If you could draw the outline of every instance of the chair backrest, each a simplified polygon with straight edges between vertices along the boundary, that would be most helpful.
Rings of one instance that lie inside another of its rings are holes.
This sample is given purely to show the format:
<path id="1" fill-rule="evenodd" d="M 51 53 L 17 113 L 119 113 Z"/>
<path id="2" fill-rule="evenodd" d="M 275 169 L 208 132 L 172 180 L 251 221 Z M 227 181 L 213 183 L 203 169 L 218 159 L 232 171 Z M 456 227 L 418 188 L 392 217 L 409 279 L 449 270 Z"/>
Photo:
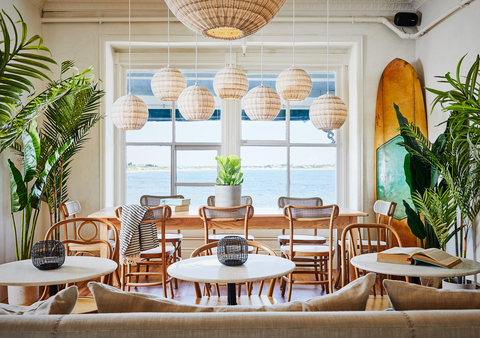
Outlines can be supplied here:
<path id="1" fill-rule="evenodd" d="M 278 206 L 279 208 L 283 208 L 287 205 L 310 206 L 322 206 L 323 202 L 321 198 L 317 197 L 299 198 L 289 197 L 283 196 L 278 199 Z"/>
<path id="2" fill-rule="evenodd" d="M 393 219 L 393 217 L 397 204 L 396 202 L 389 202 L 381 200 L 377 200 L 374 204 L 373 209 L 376 215 L 376 223 L 392 225 Z"/>
<path id="3" fill-rule="evenodd" d="M 398 244 L 394 243 L 402 248 L 402 243 L 399 235 L 395 229 L 391 226 L 386 224 L 370 223 L 353 223 L 344 228 L 341 238 L 342 270 L 342 283 L 344 287 L 347 283 L 348 284 L 346 279 L 348 266 L 347 265 L 346 252 L 348 251 L 350 259 L 358 255 L 369 253 L 379 252 L 392 247 L 395 239 Z M 359 278 L 359 272 L 357 268 L 355 268 L 355 278 Z M 382 236 L 383 233 L 383 240 L 379 240 Z"/>
<path id="4" fill-rule="evenodd" d="M 118 262 L 119 238 L 118 230 L 114 224 L 107 220 L 99 218 L 83 218 L 77 217 L 61 221 L 55 224 L 49 228 L 45 236 L 45 240 L 51 239 L 56 229 L 58 229 L 63 226 L 66 228 L 69 224 L 76 223 L 77 227 L 76 228 L 75 236 L 65 237 L 62 241 L 65 245 L 66 255 L 71 255 L 70 247 L 75 245 L 75 256 L 82 255 L 97 256 L 92 249 L 95 245 L 99 245 L 101 250 L 105 252 L 107 258 Z M 112 243 L 107 240 L 97 238 L 103 227 L 112 233 Z M 105 283 L 109 283 L 111 280 L 111 275 L 107 275 Z M 87 232 L 94 235 L 85 236 Z M 83 246 L 86 251 L 79 250 Z"/>
<path id="5" fill-rule="evenodd" d="M 160 204 L 161 199 L 169 199 L 173 198 L 184 199 L 184 196 L 182 195 L 161 196 L 147 195 L 142 195 L 140 199 L 140 204 L 143 206 L 159 206 Z"/>
<path id="6" fill-rule="evenodd" d="M 219 242 L 218 241 L 216 242 L 209 243 L 201 246 L 196 249 L 191 253 L 190 258 L 193 258 L 199 256 L 212 255 L 212 249 L 216 247 L 217 247 Z M 268 255 L 277 256 L 276 252 L 270 247 L 262 243 L 254 241 L 247 241 L 249 248 L 253 248 L 253 253 L 258 255 L 259 251 L 263 251 L 267 253 Z"/>
<path id="7" fill-rule="evenodd" d="M 78 213 L 82 212 L 81 211 L 81 206 L 79 202 L 77 201 L 68 201 L 70 202 L 62 203 L 60 205 L 60 209 L 62 214 L 62 218 L 65 220 L 71 217 L 76 217 Z"/>
<path id="8" fill-rule="evenodd" d="M 253 206 L 249 205 L 241 205 L 243 206 L 231 207 L 224 207 L 204 206 L 200 206 L 199 210 L 199 214 L 204 224 L 205 236 L 205 243 L 208 244 L 208 233 L 209 229 L 211 229 L 213 225 L 219 225 L 222 223 L 228 223 L 226 227 L 227 229 L 231 229 L 232 223 L 239 222 L 243 222 L 244 233 L 246 240 L 248 237 L 248 221 L 253 217 L 254 211 Z"/>
<path id="9" fill-rule="evenodd" d="M 252 205 L 252 198 L 249 196 L 241 196 L 241 205 Z M 209 196 L 207 199 L 207 205 L 210 206 L 215 206 L 215 196 Z"/>

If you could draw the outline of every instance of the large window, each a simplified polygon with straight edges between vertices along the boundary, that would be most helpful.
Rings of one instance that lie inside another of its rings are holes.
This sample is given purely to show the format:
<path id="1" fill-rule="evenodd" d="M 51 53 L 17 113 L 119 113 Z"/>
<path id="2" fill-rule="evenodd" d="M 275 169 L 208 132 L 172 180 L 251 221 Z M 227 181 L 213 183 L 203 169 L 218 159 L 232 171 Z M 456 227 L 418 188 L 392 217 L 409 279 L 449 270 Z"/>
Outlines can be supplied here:
<path id="1" fill-rule="evenodd" d="M 305 197 L 320 196 L 325 204 L 336 203 L 336 133 L 327 133 L 314 128 L 308 117 L 309 107 L 315 98 L 326 93 L 326 72 L 310 72 L 313 82 L 313 89 L 308 98 L 301 102 L 282 102 L 282 109 L 274 121 L 264 122 L 250 121 L 244 112 L 233 115 L 228 109 L 240 109 L 239 106 L 223 105 L 213 91 L 213 81 L 216 71 L 199 71 L 198 82 L 210 90 L 215 97 L 217 109 L 210 120 L 201 122 L 185 121 L 175 106 L 175 102 L 162 102 L 155 98 L 150 88 L 150 82 L 155 70 L 135 70 L 130 72 L 132 77 L 132 94 L 140 97 L 146 102 L 149 110 L 149 120 L 141 131 L 126 131 L 126 200 L 127 204 L 138 203 L 141 195 L 160 195 L 181 194 L 192 200 L 192 205 L 205 204 L 208 196 L 213 195 L 216 175 L 216 157 L 229 142 L 240 144 L 240 152 L 245 180 L 242 187 L 242 194 L 252 196 L 256 207 L 275 207 L 279 196 Z M 229 135 L 222 140 L 222 118 L 232 125 L 232 119 L 238 131 L 239 139 L 235 140 Z M 260 85 L 260 76 L 256 74 L 248 75 L 250 89 Z M 264 75 L 264 84 L 275 89 L 276 75 Z M 187 87 L 195 83 L 195 73 L 182 71 L 187 79 Z M 330 73 L 330 93 L 335 93 L 335 76 Z"/>

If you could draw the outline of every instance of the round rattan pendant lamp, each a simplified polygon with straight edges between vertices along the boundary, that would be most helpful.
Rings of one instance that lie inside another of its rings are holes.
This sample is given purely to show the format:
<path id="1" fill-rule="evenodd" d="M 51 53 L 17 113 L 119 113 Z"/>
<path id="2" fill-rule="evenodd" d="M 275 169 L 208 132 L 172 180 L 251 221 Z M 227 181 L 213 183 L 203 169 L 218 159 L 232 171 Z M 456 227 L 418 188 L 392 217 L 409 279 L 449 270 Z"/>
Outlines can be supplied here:
<path id="1" fill-rule="evenodd" d="M 242 99 L 248 91 L 248 80 L 245 74 L 241 70 L 236 67 L 232 66 L 232 45 L 230 41 L 230 66 L 223 69 L 218 72 L 215 77 L 213 82 L 214 90 L 217 96 L 224 100 L 232 100 L 234 101 Z"/>
<path id="2" fill-rule="evenodd" d="M 260 36 L 262 36 L 261 49 L 261 85 L 254 88 L 248 92 L 243 101 L 243 105 L 246 115 L 253 121 L 270 121 L 275 119 L 281 108 L 281 100 L 278 94 L 272 89 L 263 85 L 263 30 Z"/>
<path id="3" fill-rule="evenodd" d="M 167 43 L 167 67 L 162 68 L 156 72 L 151 81 L 151 88 L 153 93 L 159 100 L 166 101 L 173 101 L 177 100 L 182 91 L 186 88 L 186 80 L 182 73 L 178 69 L 171 67 L 169 62 L 170 60 L 169 31 L 169 16 L 170 10 L 168 10 L 167 29 L 167 34 L 168 38 Z"/>
<path id="4" fill-rule="evenodd" d="M 302 101 L 308 96 L 312 88 L 312 80 L 305 70 L 295 67 L 295 0 L 293 0 L 293 66 L 281 72 L 276 82 L 276 89 L 278 93 L 284 100 L 291 101 Z"/>
<path id="5" fill-rule="evenodd" d="M 345 123 L 347 116 L 347 108 L 344 102 L 337 96 L 329 94 L 329 1 L 327 0 L 327 93 L 319 97 L 310 105 L 309 116 L 312 123 L 317 129 L 324 130 L 329 130 L 338 129 Z"/>
<path id="6" fill-rule="evenodd" d="M 205 87 L 198 85 L 197 56 L 197 34 L 195 33 L 196 38 L 195 45 L 195 70 L 196 78 L 195 85 L 187 88 L 181 93 L 178 99 L 178 107 L 181 114 L 186 120 L 199 121 L 207 120 L 213 115 L 215 108 L 215 101 L 211 92 Z"/>
<path id="7" fill-rule="evenodd" d="M 165 0 L 166 3 L 176 17 L 187 27 L 196 32 L 205 36 L 218 39 L 231 40 L 240 39 L 250 35 L 260 30 L 270 22 L 279 12 L 287 0 L 177 0 Z"/>
<path id="8" fill-rule="evenodd" d="M 129 94 L 118 98 L 114 103 L 111 110 L 111 117 L 112 121 L 117 128 L 123 130 L 139 130 L 146 124 L 149 114 L 147 106 L 143 100 L 131 94 L 131 76 L 130 72 L 131 66 L 131 42 L 130 1 L 129 2 L 129 67 L 128 71 L 129 77 L 129 86 L 128 84 Z"/>

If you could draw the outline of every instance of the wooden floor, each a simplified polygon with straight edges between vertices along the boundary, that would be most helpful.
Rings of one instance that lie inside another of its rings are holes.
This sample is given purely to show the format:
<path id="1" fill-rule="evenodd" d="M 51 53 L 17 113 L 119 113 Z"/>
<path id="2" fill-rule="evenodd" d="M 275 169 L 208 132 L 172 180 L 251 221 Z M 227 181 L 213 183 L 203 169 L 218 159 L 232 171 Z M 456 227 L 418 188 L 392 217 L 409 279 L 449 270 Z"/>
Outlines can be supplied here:
<path id="1" fill-rule="evenodd" d="M 318 285 L 294 284 L 292 294 L 292 301 L 300 300 L 306 300 L 310 298 L 328 294 Z M 178 288 L 174 289 L 174 295 L 173 299 L 190 304 L 194 304 L 196 300 L 195 292 L 193 283 L 179 280 L 178 283 Z M 380 296 L 380 293 L 377 287 L 377 296 L 371 295 L 367 304 L 366 311 L 381 311 L 391 307 L 387 297 L 385 296 Z M 145 287 L 131 288 L 130 292 L 138 292 L 152 294 L 161 297 L 163 293 L 161 285 L 156 287 Z M 280 282 L 277 280 L 274 291 L 273 297 L 277 303 L 286 303 L 286 297 L 281 296 Z M 79 296 L 86 296 L 91 295 L 88 290 L 87 283 L 78 284 L 79 290 Z M 258 295 L 258 292 L 260 283 L 254 283 L 252 295 Z M 227 290 L 226 286 L 220 286 L 220 296 L 227 296 Z M 268 288 L 267 282 L 261 294 L 266 295 Z M 245 287 L 243 284 L 241 295 L 246 295 Z M 311 278 L 306 275 L 304 276 L 300 275 L 296 278 Z M 169 289 L 167 286 L 168 297 L 171 297 Z M 216 294 L 214 290 L 213 294 L 216 299 Z M 202 289 L 203 291 L 203 285 L 201 285 Z"/>

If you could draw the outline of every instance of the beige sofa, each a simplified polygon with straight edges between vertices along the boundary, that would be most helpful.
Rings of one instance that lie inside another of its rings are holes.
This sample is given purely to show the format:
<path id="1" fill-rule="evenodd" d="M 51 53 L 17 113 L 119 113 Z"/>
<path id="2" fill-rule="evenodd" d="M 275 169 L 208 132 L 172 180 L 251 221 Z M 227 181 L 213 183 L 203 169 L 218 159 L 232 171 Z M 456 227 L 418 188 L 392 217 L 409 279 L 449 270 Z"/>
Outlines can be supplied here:
<path id="1" fill-rule="evenodd" d="M 0 316 L 0 338 L 54 337 L 59 338 L 94 337 L 109 338 L 155 337 L 168 338 L 218 338 L 222 337 L 235 338 L 245 337 L 306 338 L 318 337 L 325 338 L 361 338 L 365 337 L 392 338 L 402 337 L 409 338 L 476 338 L 480 337 L 480 310 L 449 310 L 445 311 L 409 311 L 403 312 L 391 311 L 369 312 L 315 312 L 211 313 L 129 313 L 78 315 L 20 316 Z"/>

